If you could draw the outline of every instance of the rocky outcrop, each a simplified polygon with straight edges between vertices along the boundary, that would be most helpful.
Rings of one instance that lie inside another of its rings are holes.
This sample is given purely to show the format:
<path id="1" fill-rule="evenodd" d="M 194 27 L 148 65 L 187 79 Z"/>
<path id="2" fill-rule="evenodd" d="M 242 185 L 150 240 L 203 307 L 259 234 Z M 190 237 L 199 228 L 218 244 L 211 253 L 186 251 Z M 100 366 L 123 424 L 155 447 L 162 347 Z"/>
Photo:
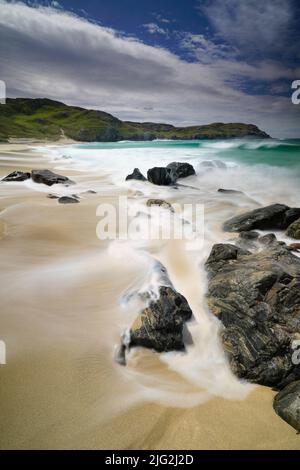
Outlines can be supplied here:
<path id="1" fill-rule="evenodd" d="M 139 315 L 132 326 L 130 332 L 130 340 L 129 347 L 140 346 L 153 349 L 159 352 L 165 352 L 175 350 L 180 350 L 184 349 L 183 332 L 184 325 L 192 316 L 192 312 L 185 298 L 180 294 L 171 286 L 160 286 L 157 300 L 151 300 L 149 304 Z"/>
<path id="2" fill-rule="evenodd" d="M 28 179 L 30 179 L 31 176 L 30 173 L 26 172 L 18 171 L 14 171 L 2 179 L 2 181 L 11 182 L 15 182 L 24 181 Z"/>
<path id="3" fill-rule="evenodd" d="M 184 178 L 190 176 L 192 176 L 196 174 L 194 167 L 191 164 L 187 163 L 175 162 L 173 162 L 169 164 L 166 166 L 171 169 L 177 174 L 178 178 Z"/>
<path id="4" fill-rule="evenodd" d="M 135 180 L 146 181 L 146 179 L 144 175 L 140 172 L 139 168 L 135 168 L 132 174 L 130 174 L 126 177 L 126 181 L 129 180 Z"/>
<path id="5" fill-rule="evenodd" d="M 61 204 L 71 204 L 78 203 L 80 202 L 78 197 L 76 196 L 63 196 L 58 198 L 58 202 Z"/>
<path id="6" fill-rule="evenodd" d="M 225 231 L 232 232 L 238 232 L 259 229 L 264 230 L 281 229 L 285 229 L 292 223 L 300 217 L 300 208 L 291 208 L 282 204 L 273 204 L 271 205 L 250 211 L 232 218 L 225 222 L 223 227 Z"/>
<path id="7" fill-rule="evenodd" d="M 300 239 L 300 218 L 299 218 L 291 224 L 288 228 L 286 232 L 287 236 L 288 236 L 295 239 Z"/>
<path id="8" fill-rule="evenodd" d="M 275 396 L 273 404 L 275 410 L 278 415 L 298 431 L 300 432 L 300 381 L 294 381 L 287 386 Z"/>
<path id="9" fill-rule="evenodd" d="M 163 185 L 167 186 L 175 184 L 178 178 L 178 176 L 176 172 L 171 168 L 159 167 L 155 167 L 150 169 L 147 171 L 147 177 L 148 181 L 156 185 Z"/>
<path id="10" fill-rule="evenodd" d="M 260 384 L 281 388 L 293 380 L 300 378 L 300 367 L 292 361 L 292 344 L 294 340 L 300 337 L 300 259 L 293 255 L 285 245 L 273 239 L 267 244 L 261 245 L 261 250 L 253 253 L 230 244 L 219 244 L 214 246 L 206 263 L 209 280 L 207 299 L 210 311 L 220 319 L 224 327 L 221 334 L 223 344 L 228 356 L 233 371 L 238 377 Z"/>
<path id="11" fill-rule="evenodd" d="M 51 186 L 55 184 L 63 184 L 67 185 L 74 184 L 74 182 L 68 178 L 68 177 L 57 174 L 47 169 L 44 169 L 40 170 L 32 170 L 31 175 L 33 181 L 37 183 L 42 183 Z"/>

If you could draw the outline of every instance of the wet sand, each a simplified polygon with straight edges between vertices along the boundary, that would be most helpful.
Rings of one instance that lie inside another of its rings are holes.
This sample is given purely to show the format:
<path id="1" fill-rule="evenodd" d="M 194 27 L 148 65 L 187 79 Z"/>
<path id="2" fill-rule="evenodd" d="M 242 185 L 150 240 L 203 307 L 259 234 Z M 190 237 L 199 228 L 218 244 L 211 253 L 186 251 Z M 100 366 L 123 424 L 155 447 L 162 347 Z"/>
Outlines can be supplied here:
<path id="1" fill-rule="evenodd" d="M 125 291 L 143 275 L 144 264 L 130 262 L 124 253 L 112 252 L 107 241 L 100 241 L 96 235 L 96 207 L 102 201 L 113 201 L 121 194 L 127 194 L 123 188 L 114 188 L 106 179 L 69 168 L 60 172 L 76 179 L 76 187 L 59 189 L 68 193 L 82 191 L 80 204 L 61 205 L 46 195 L 59 190 L 26 182 L 0 184 L 0 288 L 1 292 L 0 339 L 5 341 L 7 349 L 7 364 L 0 367 L 0 448 L 5 449 L 231 449 L 300 449 L 300 436 L 274 413 L 272 406 L 273 390 L 258 386 L 243 399 L 233 400 L 210 396 L 194 407 L 192 397 L 198 393 L 197 387 L 189 383 L 151 351 L 142 351 L 133 356 L 131 366 L 128 370 L 117 365 L 113 360 L 113 346 L 118 343 L 121 332 L 137 314 L 133 309 L 124 312 L 120 306 L 120 299 Z M 49 157 L 33 151 L 27 144 L 2 144 L 0 148 L 0 177 L 16 169 L 53 168 L 58 164 Z M 177 400 L 163 400 L 155 395 L 155 380 L 161 379 L 166 381 L 167 389 L 179 394 Z M 90 187 L 97 190 L 97 194 L 83 194 Z M 134 374 L 142 371 L 145 375 L 144 380 Z"/>

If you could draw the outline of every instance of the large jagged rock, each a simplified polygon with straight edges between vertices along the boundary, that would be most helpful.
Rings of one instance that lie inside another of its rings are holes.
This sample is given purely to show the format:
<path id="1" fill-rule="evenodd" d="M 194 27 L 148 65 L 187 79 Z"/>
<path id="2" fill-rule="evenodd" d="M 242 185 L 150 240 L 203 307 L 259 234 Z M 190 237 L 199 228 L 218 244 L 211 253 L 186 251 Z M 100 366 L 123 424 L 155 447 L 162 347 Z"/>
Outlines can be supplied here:
<path id="1" fill-rule="evenodd" d="M 258 229 L 264 230 L 281 229 L 285 229 L 293 222 L 299 218 L 300 214 L 300 208 L 291 208 L 282 204 L 274 204 L 251 211 L 232 218 L 225 222 L 223 227 L 225 231 L 232 232 L 248 231 Z"/>
<path id="2" fill-rule="evenodd" d="M 26 172 L 18 171 L 14 171 L 2 179 L 2 181 L 11 182 L 15 182 L 24 181 L 28 179 L 30 179 L 31 176 L 30 173 Z"/>
<path id="3" fill-rule="evenodd" d="M 188 304 L 186 299 L 173 288 L 169 286 L 160 286 L 158 299 L 150 301 L 149 305 L 138 316 L 131 328 L 130 333 L 130 347 L 136 346 L 140 346 L 153 349 L 159 352 L 165 352 L 175 350 L 180 350 L 184 349 L 183 334 L 184 323 L 192 317 L 192 312 Z"/>
<path id="4" fill-rule="evenodd" d="M 146 179 L 144 175 L 140 172 L 139 168 L 135 168 L 132 174 L 127 175 L 126 180 L 135 180 L 146 181 Z"/>
<path id="5" fill-rule="evenodd" d="M 212 313 L 220 319 L 224 327 L 221 334 L 223 344 L 228 355 L 233 372 L 239 377 L 260 384 L 281 388 L 293 380 L 300 378 L 300 367 L 292 361 L 293 352 L 292 347 L 293 341 L 300 337 L 300 259 L 293 255 L 286 246 L 275 240 L 266 245 L 261 245 L 261 251 L 251 253 L 229 244 L 220 244 L 214 246 L 206 263 L 209 280 L 207 299 L 209 307 Z"/>
<path id="6" fill-rule="evenodd" d="M 159 167 L 155 167 L 150 169 L 147 171 L 147 177 L 148 181 L 156 185 L 163 185 L 167 186 L 175 184 L 178 178 L 178 175 L 175 170 L 171 168 Z"/>
<path id="7" fill-rule="evenodd" d="M 281 391 L 276 395 L 273 404 L 275 410 L 278 415 L 297 430 L 300 432 L 300 381 L 294 381 L 288 385 Z"/>
<path id="8" fill-rule="evenodd" d="M 31 175 L 33 181 L 37 183 L 42 183 L 51 186 L 55 184 L 66 184 L 64 185 L 74 184 L 74 182 L 68 178 L 68 177 L 57 174 L 47 169 L 43 169 L 39 170 L 32 170 Z"/>
<path id="9" fill-rule="evenodd" d="M 197 174 L 196 173 L 194 168 L 191 164 L 187 163 L 175 162 L 173 162 L 169 164 L 166 167 L 172 169 L 178 176 L 178 178 L 183 178 Z"/>
<path id="10" fill-rule="evenodd" d="M 300 239 L 300 218 L 299 218 L 290 225 L 289 226 L 286 232 L 287 236 L 288 236 L 295 239 Z"/>

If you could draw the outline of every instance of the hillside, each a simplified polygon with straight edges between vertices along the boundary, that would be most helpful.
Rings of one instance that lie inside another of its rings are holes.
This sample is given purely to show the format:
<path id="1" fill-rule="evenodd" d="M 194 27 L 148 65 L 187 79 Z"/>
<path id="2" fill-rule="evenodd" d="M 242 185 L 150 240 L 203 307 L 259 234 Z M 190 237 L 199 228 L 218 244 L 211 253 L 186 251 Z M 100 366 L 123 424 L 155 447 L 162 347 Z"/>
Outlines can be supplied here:
<path id="1" fill-rule="evenodd" d="M 28 138 L 54 141 L 59 139 L 62 134 L 75 140 L 87 142 L 100 141 L 139 140 L 151 140 L 159 138 L 166 139 L 206 139 L 244 137 L 268 138 L 269 136 L 255 125 L 238 123 L 216 123 L 205 125 L 186 127 L 176 127 L 172 125 L 146 122 L 142 123 L 122 121 L 107 113 L 95 110 L 90 110 L 73 106 L 68 106 L 60 102 L 47 99 L 16 98 L 7 100 L 5 105 L 0 105 L 0 141 L 6 141 L 10 138 Z"/>

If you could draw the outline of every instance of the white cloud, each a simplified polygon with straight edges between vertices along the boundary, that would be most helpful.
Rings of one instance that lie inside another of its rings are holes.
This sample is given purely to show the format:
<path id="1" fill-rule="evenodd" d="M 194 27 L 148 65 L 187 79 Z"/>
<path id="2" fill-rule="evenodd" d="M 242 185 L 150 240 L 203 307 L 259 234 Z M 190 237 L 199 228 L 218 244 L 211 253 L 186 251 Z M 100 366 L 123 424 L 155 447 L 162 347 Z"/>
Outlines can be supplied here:
<path id="1" fill-rule="evenodd" d="M 134 38 L 126 37 L 118 32 L 57 9 L 44 7 L 32 8 L 20 3 L 6 3 L 0 0 L 1 5 L 0 28 L 0 59 L 2 67 L 1 78 L 6 81 L 9 96 L 47 97 L 76 105 L 105 110 L 123 119 L 172 122 L 179 125 L 202 124 L 210 122 L 252 122 L 276 136 L 287 135 L 295 130 L 300 108 L 292 104 L 290 99 L 278 96 L 250 96 L 238 89 L 239 77 L 262 77 L 268 81 L 293 76 L 293 70 L 286 71 L 273 62 L 250 65 L 227 59 L 217 59 L 210 63 L 188 62 L 160 47 L 149 46 Z M 200 47 L 213 47 L 205 42 L 205 38 L 199 37 Z M 235 82 L 235 87 L 230 86 L 230 82 Z"/>
<path id="2" fill-rule="evenodd" d="M 167 36 L 168 36 L 168 30 L 165 29 L 154 23 L 146 23 L 148 24 L 144 24 L 143 26 L 149 33 L 154 34 L 161 34 Z"/>
<path id="3" fill-rule="evenodd" d="M 243 51 L 252 52 L 256 54 L 270 52 L 273 54 L 286 48 L 290 28 L 293 21 L 293 0 L 212 0 L 203 7 L 199 7 L 205 12 L 216 31 L 231 44 Z"/>

